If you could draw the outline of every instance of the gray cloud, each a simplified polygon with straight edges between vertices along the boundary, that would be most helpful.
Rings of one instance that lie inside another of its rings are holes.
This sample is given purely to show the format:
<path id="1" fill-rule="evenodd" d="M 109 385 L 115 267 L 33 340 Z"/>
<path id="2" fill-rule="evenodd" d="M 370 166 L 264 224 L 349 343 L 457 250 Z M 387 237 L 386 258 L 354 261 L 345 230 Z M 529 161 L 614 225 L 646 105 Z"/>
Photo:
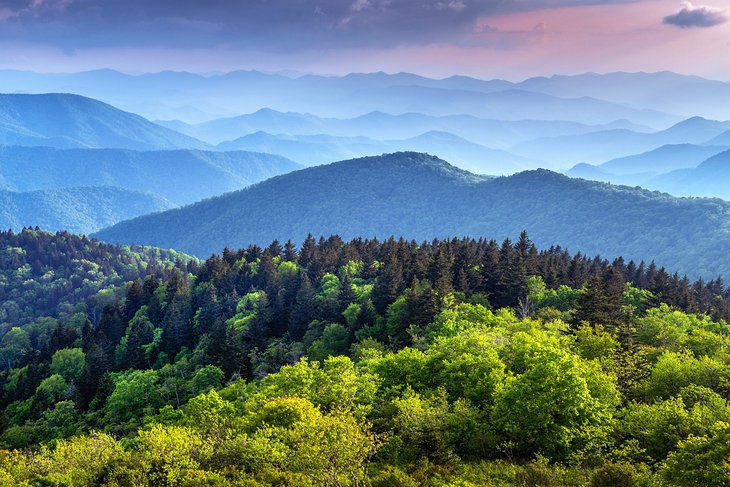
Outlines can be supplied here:
<path id="1" fill-rule="evenodd" d="M 514 12 L 575 5 L 622 3 L 640 0 L 207 0 L 0 0 L 0 40 L 7 40 L 48 43 L 65 50 L 115 46 L 192 47 L 205 48 L 225 46 L 241 49 L 287 52 L 310 48 L 319 49 L 331 47 L 387 47 L 445 42 L 475 42 L 473 34 L 478 18 Z M 489 36 L 482 36 L 483 42 L 498 41 L 499 32 Z"/>
<path id="2" fill-rule="evenodd" d="M 663 23 L 676 26 L 682 28 L 691 28 L 698 27 L 702 28 L 710 27 L 722 24 L 728 21 L 725 10 L 703 5 L 695 5 L 687 1 L 681 9 L 674 14 L 664 17 Z"/>

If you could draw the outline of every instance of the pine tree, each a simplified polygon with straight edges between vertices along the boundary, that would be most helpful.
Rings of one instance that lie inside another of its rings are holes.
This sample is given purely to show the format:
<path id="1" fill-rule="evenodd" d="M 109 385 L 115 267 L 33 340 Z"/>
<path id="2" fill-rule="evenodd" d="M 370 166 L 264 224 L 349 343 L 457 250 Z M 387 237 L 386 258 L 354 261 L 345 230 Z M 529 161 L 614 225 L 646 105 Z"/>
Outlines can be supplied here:
<path id="1" fill-rule="evenodd" d="M 433 287 L 440 299 L 444 299 L 449 293 L 453 291 L 452 260 L 450 253 L 443 243 L 438 246 L 432 261 L 429 273 L 431 282 L 433 283 Z"/>
<path id="2" fill-rule="evenodd" d="M 311 284 L 310 280 L 305 272 L 300 272 L 299 286 L 296 294 L 289 321 L 289 327 L 293 340 L 298 341 L 302 339 L 310 322 L 316 317 L 316 308 L 315 291 Z"/>
<path id="3" fill-rule="evenodd" d="M 354 290 L 352 280 L 348 273 L 345 273 L 340 283 L 340 291 L 338 296 L 339 304 L 339 309 L 340 315 L 353 301 L 354 303 L 357 297 Z"/>
<path id="4" fill-rule="evenodd" d="M 403 267 L 395 251 L 391 251 L 386 261 L 381 269 L 381 273 L 377 278 L 371 294 L 371 298 L 378 313 L 384 313 L 388 305 L 392 303 L 400 294 L 405 289 L 403 278 Z"/>
<path id="5" fill-rule="evenodd" d="M 500 279 L 499 274 L 499 270 L 500 252 L 498 244 L 495 240 L 491 240 L 488 244 L 481 260 L 480 275 L 480 291 L 484 292 L 490 300 L 494 300 L 497 294 L 498 284 Z"/>
<path id="6" fill-rule="evenodd" d="M 623 294 L 625 290 L 625 284 L 620 273 L 610 266 L 601 276 L 597 275 L 588 279 L 579 297 L 573 319 L 573 326 L 580 326 L 583 322 L 594 326 L 599 324 L 604 326 L 610 331 L 617 334 L 625 332 L 624 327 L 626 320 L 626 314 L 623 305 Z"/>
<path id="7" fill-rule="evenodd" d="M 134 280 L 130 286 L 127 292 L 123 308 L 122 318 L 126 324 L 140 308 L 143 305 L 145 297 L 145 292 L 142 286 L 138 280 Z"/>

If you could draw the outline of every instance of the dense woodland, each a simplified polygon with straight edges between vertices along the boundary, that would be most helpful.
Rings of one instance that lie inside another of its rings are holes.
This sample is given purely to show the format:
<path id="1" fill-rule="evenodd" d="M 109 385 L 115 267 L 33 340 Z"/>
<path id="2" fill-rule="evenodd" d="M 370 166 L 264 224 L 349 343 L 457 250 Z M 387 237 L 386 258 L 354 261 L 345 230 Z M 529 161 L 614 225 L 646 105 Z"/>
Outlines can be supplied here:
<path id="1" fill-rule="evenodd" d="M 29 230 L 1 234 L 3 317 L 0 382 L 2 418 L 0 485 L 310 485 L 314 486 L 631 485 L 726 486 L 730 481 L 730 300 L 721 280 L 691 282 L 654 265 L 573 255 L 558 246 L 539 251 L 524 232 L 515 242 L 463 239 L 423 242 L 308 237 L 299 248 L 290 242 L 225 251 L 201 263 L 180 254 L 116 247 L 68 234 Z M 68 280 L 78 293 L 58 292 Z"/>
<path id="2" fill-rule="evenodd" d="M 187 272 L 189 265 L 195 265 L 196 260 L 182 253 L 138 246 L 122 247 L 107 244 L 65 232 L 51 233 L 35 228 L 16 233 L 9 231 L 0 233 L 0 331 L 3 335 L 13 326 L 25 327 L 39 318 L 70 318 L 76 311 L 96 324 L 105 304 L 116 301 L 124 297 L 129 282 L 151 276 L 163 279 L 169 276 L 172 268 L 176 266 Z"/>

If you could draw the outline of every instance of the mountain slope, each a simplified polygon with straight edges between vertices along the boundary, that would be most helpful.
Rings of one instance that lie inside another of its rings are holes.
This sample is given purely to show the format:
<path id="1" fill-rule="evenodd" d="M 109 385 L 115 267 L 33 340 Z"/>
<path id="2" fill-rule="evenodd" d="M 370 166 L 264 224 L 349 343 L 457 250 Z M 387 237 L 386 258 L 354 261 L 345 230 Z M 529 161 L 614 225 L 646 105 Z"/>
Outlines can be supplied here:
<path id="1" fill-rule="evenodd" d="M 692 169 L 708 158 L 728 149 L 720 146 L 706 146 L 690 144 L 677 144 L 675 145 L 665 145 L 651 151 L 612 160 L 597 166 L 583 163 L 576 165 L 566 172 L 567 176 L 598 181 L 635 186 L 641 186 L 651 189 L 667 189 L 662 186 L 654 184 L 652 179 L 661 175 L 682 169 Z M 678 195 L 710 196 L 707 192 L 694 193 L 676 192 L 673 187 L 670 193 Z"/>
<path id="2" fill-rule="evenodd" d="M 690 144 L 668 144 L 648 152 L 611 160 L 600 165 L 602 170 L 617 174 L 653 173 L 660 174 L 675 170 L 695 167 L 705 160 L 727 149 L 727 147 L 717 146 L 705 146 Z"/>
<path id="3" fill-rule="evenodd" d="M 721 145 L 730 146 L 730 130 L 728 130 L 715 137 L 707 142 L 708 145 Z"/>
<path id="4" fill-rule="evenodd" d="M 436 158 L 416 153 L 398 153 L 319 166 L 276 177 L 249 188 L 183 208 L 124 222 L 98 232 L 98 238 L 111 242 L 141 243 L 180 250 L 199 255 L 207 255 L 224 246 L 236 247 L 254 242 L 262 244 L 273 239 L 300 241 L 309 231 L 316 235 L 338 233 L 344 237 L 400 235 L 417 239 L 466 235 L 500 238 L 515 235 L 525 228 L 542 247 L 560 243 L 572 249 L 608 257 L 620 255 L 634 259 L 653 259 L 674 269 L 696 275 L 730 273 L 730 265 L 725 257 L 730 248 L 730 204 L 716 200 L 681 199 L 646 191 L 572 179 L 544 170 L 526 172 L 504 178 L 483 178 L 459 170 Z"/>
<path id="5" fill-rule="evenodd" d="M 48 146 L 66 148 L 78 147 L 95 148 L 103 147 L 137 149 L 203 148 L 206 144 L 193 138 L 155 124 L 137 115 L 122 111 L 99 101 L 75 95 L 54 93 L 34 95 L 8 94 L 0 94 L 0 145 Z"/>
<path id="6" fill-rule="evenodd" d="M 0 188 L 16 191 L 25 191 L 80 186 L 110 186 L 154 193 L 180 206 L 241 188 L 276 175 L 299 169 L 299 165 L 287 159 L 275 155 L 244 152 L 213 152 L 194 150 L 138 151 L 115 149 L 70 149 L 66 150 L 43 147 L 0 147 Z"/>
<path id="7" fill-rule="evenodd" d="M 678 170 L 658 176 L 648 181 L 647 186 L 680 196 L 706 196 L 717 197 L 730 200 L 730 153 L 729 149 L 706 160 L 695 168 Z"/>
<path id="8" fill-rule="evenodd" d="M 0 228 L 18 230 L 23 228 L 37 226 L 49 231 L 66 230 L 76 233 L 88 233 L 123 220 L 171 208 L 172 204 L 168 201 L 151 194 L 110 187 L 79 187 L 25 192 L 15 192 L 0 190 Z"/>

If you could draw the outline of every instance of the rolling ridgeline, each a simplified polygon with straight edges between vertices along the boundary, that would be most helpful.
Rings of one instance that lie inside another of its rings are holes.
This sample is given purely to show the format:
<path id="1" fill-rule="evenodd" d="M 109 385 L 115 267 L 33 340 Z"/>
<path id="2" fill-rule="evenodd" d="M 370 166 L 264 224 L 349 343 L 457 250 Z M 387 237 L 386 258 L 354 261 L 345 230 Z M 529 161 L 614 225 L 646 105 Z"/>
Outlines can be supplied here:
<path id="1" fill-rule="evenodd" d="M 730 203 L 716 199 L 684 199 L 645 190 L 574 179 L 545 170 L 528 171 L 508 177 L 494 178 L 475 175 L 454 167 L 436 157 L 415 153 L 398 153 L 347 161 L 306 169 L 275 177 L 246 189 L 184 207 L 120 223 L 95 234 L 99 239 L 115 243 L 135 243 L 174 249 L 201 257 L 207 256 L 226 246 L 235 248 L 252 243 L 263 245 L 274 239 L 300 241 L 310 233 L 317 235 L 339 234 L 344 238 L 401 236 L 418 241 L 468 235 L 489 235 L 500 239 L 512 236 L 527 228 L 539 246 L 561 245 L 574 251 L 613 258 L 620 255 L 636 261 L 654 261 L 675 271 L 698 277 L 712 278 L 730 273 L 726 256 L 730 248 Z"/>

